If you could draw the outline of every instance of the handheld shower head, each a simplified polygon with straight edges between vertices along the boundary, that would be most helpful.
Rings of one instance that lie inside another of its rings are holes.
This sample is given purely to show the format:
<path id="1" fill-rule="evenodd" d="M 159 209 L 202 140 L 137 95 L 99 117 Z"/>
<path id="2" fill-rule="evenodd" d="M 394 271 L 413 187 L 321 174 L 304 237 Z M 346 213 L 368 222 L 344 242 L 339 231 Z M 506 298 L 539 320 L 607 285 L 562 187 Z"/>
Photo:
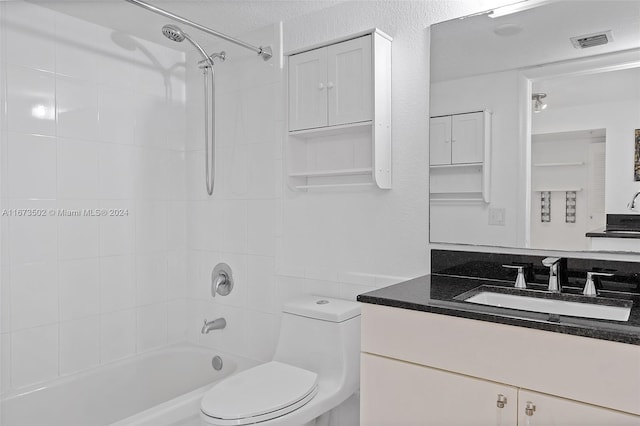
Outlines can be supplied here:
<path id="1" fill-rule="evenodd" d="M 184 41 L 185 37 L 185 33 L 183 33 L 181 29 L 175 25 L 167 24 L 162 27 L 162 32 L 164 36 L 171 40 L 176 42 L 180 42 Z"/>
<path id="2" fill-rule="evenodd" d="M 189 41 L 200 53 L 203 57 L 205 61 L 213 67 L 213 61 L 202 47 L 186 33 L 181 30 L 178 26 L 170 24 L 162 26 L 162 32 L 164 36 L 173 41 L 177 42 L 181 42 L 185 40 Z"/>

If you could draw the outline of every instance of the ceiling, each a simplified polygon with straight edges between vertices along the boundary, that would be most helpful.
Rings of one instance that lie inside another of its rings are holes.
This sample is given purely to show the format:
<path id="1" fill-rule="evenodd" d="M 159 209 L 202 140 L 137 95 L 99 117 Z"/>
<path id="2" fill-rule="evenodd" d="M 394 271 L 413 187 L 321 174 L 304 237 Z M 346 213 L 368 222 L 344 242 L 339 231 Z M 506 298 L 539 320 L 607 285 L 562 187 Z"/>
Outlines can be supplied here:
<path id="1" fill-rule="evenodd" d="M 304 15 L 341 3 L 344 0 L 179 0 L 143 0 L 149 3 L 195 22 L 231 36 L 238 36 L 258 28 Z M 27 0 L 34 3 L 74 17 L 164 45 L 173 49 L 191 50 L 189 43 L 173 43 L 161 35 L 160 28 L 170 20 L 123 0 Z M 189 29 L 188 33 L 203 39 L 205 44 L 211 35 L 202 33 L 195 29 Z"/>
<path id="2" fill-rule="evenodd" d="M 640 47 L 640 0 L 557 0 L 526 10 L 493 19 L 486 13 L 449 21 L 431 27 L 431 76 L 432 82 L 519 68 Z M 569 37 L 585 35 L 608 30 L 612 30 L 614 41 L 609 44 L 580 50 L 573 47 Z M 507 34 L 499 36 L 500 29 L 506 30 Z"/>

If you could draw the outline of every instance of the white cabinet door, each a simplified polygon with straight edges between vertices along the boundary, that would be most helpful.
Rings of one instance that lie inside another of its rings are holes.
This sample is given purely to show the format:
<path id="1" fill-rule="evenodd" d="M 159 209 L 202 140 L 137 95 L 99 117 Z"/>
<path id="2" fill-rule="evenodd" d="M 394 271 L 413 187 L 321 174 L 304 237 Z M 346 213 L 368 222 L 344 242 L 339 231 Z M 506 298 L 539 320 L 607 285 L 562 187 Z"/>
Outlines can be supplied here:
<path id="1" fill-rule="evenodd" d="M 328 46 L 327 54 L 328 72 L 327 88 L 328 92 L 328 119 L 329 125 L 337 125 L 372 120 L 372 40 L 370 35 Z"/>
<path id="2" fill-rule="evenodd" d="M 472 163 L 479 163 L 484 161 L 484 112 L 477 112 L 476 113 L 460 114 L 452 116 L 452 125 L 451 164 Z"/>
<path id="3" fill-rule="evenodd" d="M 447 165 L 451 164 L 451 128 L 452 116 L 444 116 L 442 117 L 435 117 L 430 119 L 429 156 L 430 154 L 430 165 Z"/>
<path id="4" fill-rule="evenodd" d="M 321 48 L 291 56 L 289 60 L 289 130 L 297 130 L 321 127 L 327 125 L 327 48 Z"/>
<path id="5" fill-rule="evenodd" d="M 362 352 L 361 361 L 361 426 L 422 426 L 427 425 L 450 426 L 515 426 L 517 417 L 517 389 L 507 386 L 377 356 Z M 500 394 L 507 398 L 507 402 L 504 408 L 497 408 L 497 399 Z"/>
<path id="6" fill-rule="evenodd" d="M 591 405 L 520 389 L 518 397 L 518 426 L 525 426 L 618 426 L 640 426 L 640 417 Z M 527 416 L 525 412 L 527 401 L 536 406 L 532 416 Z"/>

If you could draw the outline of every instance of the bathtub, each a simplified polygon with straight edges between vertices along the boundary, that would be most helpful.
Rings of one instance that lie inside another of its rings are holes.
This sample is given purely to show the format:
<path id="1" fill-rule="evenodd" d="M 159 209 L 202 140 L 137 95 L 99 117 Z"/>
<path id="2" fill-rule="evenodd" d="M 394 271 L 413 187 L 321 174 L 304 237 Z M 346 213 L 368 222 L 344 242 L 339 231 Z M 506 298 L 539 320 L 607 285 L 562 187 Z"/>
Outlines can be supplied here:
<path id="1" fill-rule="evenodd" d="M 198 425 L 199 403 L 202 396 L 215 382 L 234 373 L 255 365 L 252 361 L 234 357 L 222 356 L 224 366 L 219 372 L 213 369 L 211 359 L 217 353 L 213 350 L 185 344 L 143 354 L 70 376 L 58 379 L 44 386 L 4 398 L 0 403 L 0 425 L 5 426 L 77 426 L 181 425 Z"/>

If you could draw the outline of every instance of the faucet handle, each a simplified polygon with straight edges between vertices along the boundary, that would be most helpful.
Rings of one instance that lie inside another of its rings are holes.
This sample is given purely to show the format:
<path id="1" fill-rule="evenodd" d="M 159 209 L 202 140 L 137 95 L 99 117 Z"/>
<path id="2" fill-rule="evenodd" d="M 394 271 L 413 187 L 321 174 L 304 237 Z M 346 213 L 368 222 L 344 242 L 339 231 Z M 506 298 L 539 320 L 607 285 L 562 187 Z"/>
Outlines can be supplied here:
<path id="1" fill-rule="evenodd" d="M 517 269 L 517 276 L 515 284 L 515 288 L 523 289 L 527 289 L 527 285 L 525 277 L 525 268 L 529 267 L 527 266 L 529 265 L 515 265 L 503 264 L 502 267 L 512 269 Z"/>
<path id="2" fill-rule="evenodd" d="M 543 258 L 542 263 L 543 265 L 549 267 L 551 267 L 558 263 L 561 259 L 562 258 L 556 257 L 548 257 L 544 259 Z"/>
<path id="3" fill-rule="evenodd" d="M 614 276 L 614 273 L 608 273 L 592 271 L 587 272 L 587 276 L 584 289 L 583 290 L 583 295 L 592 297 L 598 295 L 598 290 L 596 286 L 596 281 L 599 277 L 603 276 L 608 277 Z"/>

